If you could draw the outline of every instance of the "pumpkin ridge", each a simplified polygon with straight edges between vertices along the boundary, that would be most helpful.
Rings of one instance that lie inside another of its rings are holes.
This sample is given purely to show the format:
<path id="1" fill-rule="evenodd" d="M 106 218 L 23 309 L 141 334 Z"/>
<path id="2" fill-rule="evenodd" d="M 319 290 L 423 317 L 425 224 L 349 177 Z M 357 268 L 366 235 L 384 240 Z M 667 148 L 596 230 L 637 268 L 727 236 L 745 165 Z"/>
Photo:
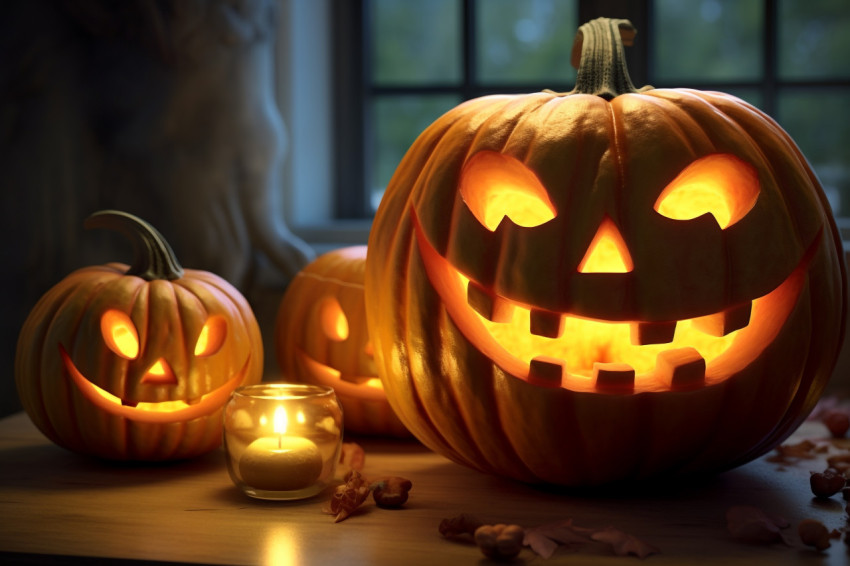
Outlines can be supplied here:
<path id="1" fill-rule="evenodd" d="M 703 93 L 692 93 L 694 97 L 703 100 L 711 109 L 720 114 L 730 122 L 737 133 L 747 141 L 747 145 L 759 156 L 761 162 L 767 169 L 770 176 L 771 186 L 781 187 L 779 172 L 775 168 L 774 161 L 765 151 L 762 145 L 753 137 L 750 124 L 744 124 L 737 118 L 716 104 L 716 96 L 711 97 Z M 779 134 L 784 131 L 767 114 L 759 113 L 760 120 L 756 126 L 760 129 L 768 129 L 773 136 L 780 137 L 785 142 L 783 150 L 787 153 L 793 144 L 788 144 L 788 137 Z M 793 224 L 793 228 L 796 234 L 804 234 L 799 219 L 792 209 L 787 200 L 786 194 L 782 191 L 774 191 L 775 198 L 778 198 L 781 203 L 784 216 L 790 219 Z M 737 106 L 740 102 L 724 96 L 724 102 Z M 752 113 L 746 117 L 752 119 Z M 802 165 L 798 163 L 798 168 Z"/>
<path id="2" fill-rule="evenodd" d="M 533 477 L 533 474 L 517 451 L 512 439 L 505 433 L 510 427 L 506 426 L 504 411 L 498 408 L 495 415 L 490 415 L 484 427 L 477 426 L 475 413 L 469 409 L 469 405 L 478 406 L 485 402 L 485 397 L 481 396 L 482 390 L 486 395 L 487 403 L 500 404 L 496 384 L 498 367 L 492 364 L 481 363 L 480 359 L 486 360 L 479 350 L 465 352 L 467 356 L 479 358 L 474 364 L 478 367 L 484 366 L 479 374 L 474 375 L 468 384 L 472 396 L 461 392 L 455 380 L 447 380 L 447 388 L 451 394 L 451 411 L 460 418 L 452 419 L 463 423 L 466 437 L 472 439 L 471 448 L 477 453 L 475 458 L 469 458 L 469 450 L 455 449 L 459 461 L 466 461 L 467 465 L 488 473 L 494 473 L 498 466 L 490 464 L 501 459 L 522 470 L 521 477 Z M 462 333 L 443 304 L 441 298 L 437 296 L 439 304 L 439 328 L 448 330 L 458 335 Z M 468 402 L 464 403 L 463 398 L 468 398 Z M 480 448 L 488 445 L 490 449 Z"/>
<path id="3" fill-rule="evenodd" d="M 26 321 L 22 335 L 32 326 L 36 326 L 39 332 L 33 339 L 43 344 L 51 335 L 51 329 L 58 323 L 57 319 L 60 313 L 65 312 L 77 289 L 69 288 L 52 289 L 43 299 L 39 301 L 34 309 L 36 315 L 32 321 Z M 45 435 L 52 439 L 61 437 L 59 429 L 54 425 L 49 408 L 46 402 L 48 398 L 41 396 L 34 396 L 22 390 L 19 382 L 19 395 L 26 409 L 32 402 L 37 405 L 31 409 L 40 417 L 36 423 Z M 52 390 L 55 386 L 68 388 L 63 379 L 59 384 L 49 383 L 44 368 L 50 365 L 46 357 L 46 351 L 34 358 L 35 367 L 29 369 L 32 375 L 39 376 L 39 386 L 48 385 Z M 16 370 L 24 347 L 23 341 L 19 340 L 16 361 Z M 58 398 L 68 399 L 68 395 L 62 395 L 57 391 Z"/>
<path id="4" fill-rule="evenodd" d="M 429 447 L 441 453 L 449 455 L 450 459 L 460 462 L 467 462 L 467 460 L 453 443 L 449 441 L 441 427 L 423 400 L 428 397 L 426 392 L 420 389 L 420 384 L 408 373 L 405 378 L 409 395 L 416 405 L 418 416 L 427 422 L 426 438 L 430 441 Z M 410 334 L 416 330 L 408 323 L 404 323 L 404 354 L 406 358 L 410 358 L 410 352 L 419 350 L 415 346 L 417 340 Z M 418 250 L 414 250 L 414 244 L 411 239 L 407 239 L 408 243 L 405 250 L 407 258 L 405 262 L 406 270 L 410 271 L 414 262 L 422 263 L 418 255 Z M 412 301 L 405 301 L 406 311 L 417 310 L 418 306 Z M 409 285 L 403 283 L 400 288 L 403 295 L 408 295 L 410 291 Z M 405 322 L 417 319 L 414 312 L 412 316 L 409 311 L 405 317 Z M 435 376 L 434 380 L 439 380 L 441 376 Z M 399 412 L 399 417 L 404 413 Z"/>

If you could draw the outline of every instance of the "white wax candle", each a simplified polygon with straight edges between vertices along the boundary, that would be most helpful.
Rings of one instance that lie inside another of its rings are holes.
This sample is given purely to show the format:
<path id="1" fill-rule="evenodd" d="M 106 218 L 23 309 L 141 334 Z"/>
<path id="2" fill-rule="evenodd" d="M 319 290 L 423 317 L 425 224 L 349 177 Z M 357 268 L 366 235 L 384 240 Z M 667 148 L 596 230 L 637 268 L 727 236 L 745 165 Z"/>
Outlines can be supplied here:
<path id="1" fill-rule="evenodd" d="M 244 482 L 253 488 L 271 491 L 293 491 L 312 486 L 320 476 L 323 466 L 322 457 L 317 445 L 308 439 L 299 437 L 282 435 L 274 437 L 264 437 L 256 440 L 249 445 L 241 457 L 238 464 L 239 472 Z"/>

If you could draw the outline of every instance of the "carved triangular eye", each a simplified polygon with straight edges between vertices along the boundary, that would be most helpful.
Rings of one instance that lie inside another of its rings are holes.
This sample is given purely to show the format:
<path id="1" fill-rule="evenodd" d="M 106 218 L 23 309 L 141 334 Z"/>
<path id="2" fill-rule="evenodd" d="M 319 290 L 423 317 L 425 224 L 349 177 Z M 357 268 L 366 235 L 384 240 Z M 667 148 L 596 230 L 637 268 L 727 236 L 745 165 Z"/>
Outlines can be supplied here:
<path id="1" fill-rule="evenodd" d="M 128 315 L 118 310 L 110 309 L 105 312 L 101 318 L 101 330 L 103 338 L 106 344 L 114 353 L 123 358 L 130 360 L 134 359 L 138 356 L 140 348 L 138 334 L 135 326 Z"/>
<path id="2" fill-rule="evenodd" d="M 676 220 L 689 220 L 709 213 L 713 215 L 721 228 L 724 229 L 740 220 L 754 207 L 760 191 L 757 173 L 753 167 L 739 158 L 729 154 L 712 154 L 696 160 L 683 170 L 661 193 L 655 204 L 654 209 L 664 216 Z"/>
<path id="3" fill-rule="evenodd" d="M 479 222 L 491 231 L 495 231 L 506 216 L 519 227 L 535 227 L 556 217 L 556 210 L 549 198 L 546 190 L 536 175 L 521 162 L 513 157 L 492 151 L 481 151 L 468 160 L 462 171 L 460 186 L 460 193 L 464 201 Z"/>

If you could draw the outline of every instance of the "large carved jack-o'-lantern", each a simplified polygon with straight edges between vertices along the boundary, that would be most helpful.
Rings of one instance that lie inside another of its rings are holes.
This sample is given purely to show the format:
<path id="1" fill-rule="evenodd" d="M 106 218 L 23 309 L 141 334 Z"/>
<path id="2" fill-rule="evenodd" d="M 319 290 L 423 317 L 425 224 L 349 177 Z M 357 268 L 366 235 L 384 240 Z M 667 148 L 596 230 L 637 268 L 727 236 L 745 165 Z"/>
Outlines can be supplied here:
<path id="1" fill-rule="evenodd" d="M 366 246 L 353 246 L 331 251 L 322 255 L 300 271 L 290 284 L 282 300 L 277 317 L 275 341 L 278 360 L 285 378 L 308 383 L 331 386 L 343 406 L 346 430 L 357 433 L 403 437 L 410 435 L 392 411 L 375 368 L 371 344 L 367 329 L 363 283 L 365 270 Z"/>
<path id="2" fill-rule="evenodd" d="M 376 362 L 390 402 L 404 424 L 427 446 L 464 465 L 526 481 L 581 485 L 726 469 L 760 456 L 788 436 L 811 410 L 828 379 L 841 342 L 846 302 L 841 244 L 825 197 L 812 171 L 790 137 L 766 115 L 735 97 L 693 90 L 633 88 L 625 68 L 621 38 L 634 35 L 627 21 L 597 20 L 581 27 L 573 57 L 581 60 L 574 92 L 485 97 L 464 103 L 438 119 L 416 140 L 397 170 L 379 207 L 368 243 L 366 302 Z"/>
<path id="3" fill-rule="evenodd" d="M 133 215 L 116 211 L 103 211 L 90 216 L 85 226 L 112 228 L 125 233 L 133 242 L 136 255 L 133 266 L 115 263 L 79 269 L 58 283 L 41 298 L 27 318 L 19 337 L 15 368 L 16 385 L 24 408 L 41 431 L 57 444 L 81 453 L 122 460 L 161 460 L 187 458 L 207 452 L 221 445 L 223 407 L 237 386 L 259 382 L 262 376 L 263 354 L 259 328 L 248 303 L 236 289 L 215 274 L 181 268 L 166 241 L 153 227 Z"/>

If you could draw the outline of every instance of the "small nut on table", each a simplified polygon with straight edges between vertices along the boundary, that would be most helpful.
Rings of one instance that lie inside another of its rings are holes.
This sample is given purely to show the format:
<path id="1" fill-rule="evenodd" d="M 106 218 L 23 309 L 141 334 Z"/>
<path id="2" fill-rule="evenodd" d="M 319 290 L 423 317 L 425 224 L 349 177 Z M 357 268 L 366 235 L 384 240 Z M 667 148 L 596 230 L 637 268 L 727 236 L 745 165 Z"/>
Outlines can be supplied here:
<path id="1" fill-rule="evenodd" d="M 498 560 L 508 560 L 512 559 L 518 555 L 522 548 L 524 536 L 524 530 L 520 525 L 515 525 L 495 524 L 497 525 L 484 525 L 475 530 L 474 536 L 474 540 L 484 555 L 491 559 Z"/>
<path id="2" fill-rule="evenodd" d="M 810 484 L 812 492 L 817 498 L 827 498 L 839 492 L 845 487 L 846 481 L 845 477 L 840 473 L 832 469 L 828 469 L 823 472 L 812 473 L 810 477 Z"/>
<path id="3" fill-rule="evenodd" d="M 802 542 L 807 545 L 813 547 L 819 551 L 822 551 L 830 547 L 830 533 L 824 524 L 819 521 L 811 519 L 804 519 L 798 526 L 798 533 Z"/>
<path id="4" fill-rule="evenodd" d="M 375 481 L 370 485 L 375 503 L 380 507 L 385 508 L 396 508 L 402 506 L 408 499 L 409 492 L 412 487 L 412 482 L 404 478 L 396 476 L 386 477 Z"/>

